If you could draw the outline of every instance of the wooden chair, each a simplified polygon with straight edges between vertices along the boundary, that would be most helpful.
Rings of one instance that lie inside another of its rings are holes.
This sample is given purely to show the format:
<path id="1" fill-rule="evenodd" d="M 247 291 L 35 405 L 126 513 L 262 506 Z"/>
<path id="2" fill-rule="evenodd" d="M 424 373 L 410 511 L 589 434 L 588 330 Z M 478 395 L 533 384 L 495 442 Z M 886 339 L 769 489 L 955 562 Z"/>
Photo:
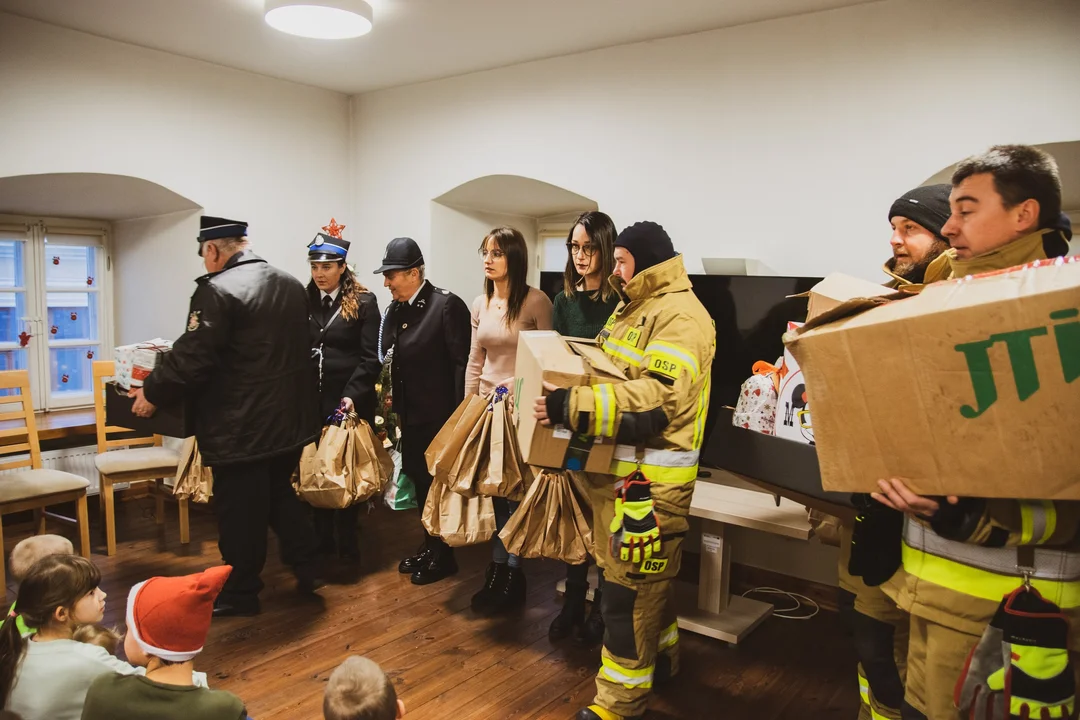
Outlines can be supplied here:
<path id="1" fill-rule="evenodd" d="M 162 436 L 142 437 L 130 437 L 132 430 L 106 424 L 105 406 L 106 380 L 115 375 L 115 361 L 94 361 L 93 368 L 96 430 L 98 454 L 95 463 L 100 475 L 100 500 L 107 555 L 112 556 L 116 551 L 115 510 L 113 484 L 118 483 L 137 483 L 154 481 L 151 491 L 156 501 L 156 523 L 164 524 L 164 499 L 173 497 L 172 491 L 165 486 L 163 479 L 176 476 L 179 456 L 176 451 L 162 447 Z M 180 538 L 182 544 L 190 543 L 188 503 L 187 499 L 177 499 L 179 508 Z M 121 438 L 109 438 L 109 435 L 126 434 Z"/>
<path id="2" fill-rule="evenodd" d="M 7 426 L 17 422 L 17 426 L 0 430 L 0 443 L 0 455 L 29 454 L 26 458 L 0 462 L 0 471 L 16 470 L 0 475 L 0 548 L 3 548 L 2 515 L 30 510 L 34 512 L 37 535 L 46 532 L 46 517 L 74 524 L 78 527 L 80 555 L 90 557 L 89 526 L 86 494 L 89 483 L 85 478 L 69 473 L 43 468 L 40 447 L 29 384 L 29 375 L 27 370 L 0 371 L 0 390 L 12 391 L 12 395 L 0 397 L 0 406 L 20 405 L 18 411 L 0 412 L 0 422 Z M 46 511 L 47 507 L 68 502 L 76 502 L 76 518 L 72 519 Z M 0 587 L 6 595 L 6 577 L 3 558 L 0 558 Z"/>

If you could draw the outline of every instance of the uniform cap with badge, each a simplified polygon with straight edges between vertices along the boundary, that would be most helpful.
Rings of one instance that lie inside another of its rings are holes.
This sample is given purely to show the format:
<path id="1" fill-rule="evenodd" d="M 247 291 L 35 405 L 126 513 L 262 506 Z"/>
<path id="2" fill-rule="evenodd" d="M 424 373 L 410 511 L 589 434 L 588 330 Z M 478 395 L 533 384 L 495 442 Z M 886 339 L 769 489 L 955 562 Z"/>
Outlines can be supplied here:
<path id="1" fill-rule="evenodd" d="M 199 245 L 198 255 L 202 256 L 202 243 L 211 240 L 247 237 L 248 223 L 219 217 L 203 215 L 200 219 L 200 232 L 197 238 Z"/>
<path id="2" fill-rule="evenodd" d="M 344 262 L 350 247 L 350 242 L 341 237 L 341 232 L 347 226 L 338 224 L 333 217 L 328 225 L 322 227 L 323 232 L 319 233 L 308 246 L 308 256 L 309 262 Z"/>
<path id="3" fill-rule="evenodd" d="M 386 248 L 382 266 L 375 270 L 373 274 L 382 274 L 389 271 L 415 268 L 424 264 L 424 259 L 419 246 L 412 238 L 403 237 L 392 239 Z"/>

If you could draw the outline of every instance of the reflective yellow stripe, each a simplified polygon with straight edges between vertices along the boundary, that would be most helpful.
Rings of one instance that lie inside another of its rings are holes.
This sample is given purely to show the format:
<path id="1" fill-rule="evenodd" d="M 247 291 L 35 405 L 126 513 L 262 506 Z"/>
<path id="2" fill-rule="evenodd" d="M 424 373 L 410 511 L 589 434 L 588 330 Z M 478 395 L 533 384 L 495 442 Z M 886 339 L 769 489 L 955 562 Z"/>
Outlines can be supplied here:
<path id="1" fill-rule="evenodd" d="M 870 710 L 872 720 L 893 720 L 887 716 L 881 714 L 876 711 L 871 704 L 867 700 L 867 704 Z"/>
<path id="2" fill-rule="evenodd" d="M 870 706 L 869 683 L 865 676 L 859 671 L 858 678 L 858 684 L 861 698 L 863 703 L 868 707 Z"/>
<path id="3" fill-rule="evenodd" d="M 703 439 L 705 422 L 707 417 L 710 379 L 707 377 L 699 394 L 698 403 L 698 407 L 695 419 L 695 426 L 692 447 L 696 449 L 700 449 Z"/>
<path id="4" fill-rule="evenodd" d="M 594 436 L 600 436 L 611 437 L 614 433 L 616 406 L 614 390 L 611 384 L 601 384 L 593 386 L 594 404 Z"/>
<path id="5" fill-rule="evenodd" d="M 661 651 L 668 649 L 678 643 L 678 627 L 677 622 L 673 623 L 660 634 L 658 645 L 658 649 Z"/>
<path id="6" fill-rule="evenodd" d="M 602 666 L 599 673 L 601 677 L 612 682 L 618 683 L 629 689 L 639 688 L 648 689 L 652 687 L 654 666 L 650 666 L 640 669 L 633 669 L 625 668 L 606 656 L 602 656 Z"/>
<path id="7" fill-rule="evenodd" d="M 617 477 L 623 477 L 629 475 L 639 468 L 650 481 L 659 483 L 676 484 L 686 483 L 696 479 L 698 470 L 697 464 L 692 466 L 672 467 L 659 466 L 643 463 L 639 466 L 637 462 L 616 460 L 612 462 L 609 472 Z"/>
<path id="8" fill-rule="evenodd" d="M 1050 501 L 1020 501 L 1021 523 L 1021 533 L 1020 544 L 1024 545 L 1035 544 L 1039 545 L 1047 543 L 1056 528 L 1056 509 L 1054 503 Z"/>
<path id="9" fill-rule="evenodd" d="M 1044 536 L 1039 540 L 1039 544 L 1043 544 L 1048 543 L 1056 530 L 1056 505 L 1051 501 L 1043 501 L 1046 517 Z"/>
<path id="10" fill-rule="evenodd" d="M 657 355 L 663 357 L 672 359 L 679 363 L 688 365 L 691 372 L 691 376 L 695 379 L 700 373 L 700 366 L 697 360 L 691 352 L 686 349 L 673 344 L 657 340 L 653 340 L 648 343 L 645 349 L 645 355 Z"/>
<path id="11" fill-rule="evenodd" d="M 635 367 L 639 367 L 643 359 L 643 354 L 633 346 L 623 341 L 609 336 L 603 343 L 603 350 L 610 355 L 616 358 L 624 361 Z"/>
<path id="12" fill-rule="evenodd" d="M 1034 528 L 1035 519 L 1034 518 L 1035 509 L 1032 504 L 1026 501 L 1020 501 L 1021 521 L 1021 535 L 1020 544 L 1025 545 L 1031 544 Z"/>
<path id="13" fill-rule="evenodd" d="M 907 573 L 924 581 L 971 596 L 997 602 L 1017 588 L 1023 582 L 1020 577 L 989 572 L 914 549 L 905 541 L 902 545 L 903 568 Z M 1080 582 L 1048 580 L 1036 577 L 1031 579 L 1031 584 L 1047 599 L 1063 609 L 1080 608 Z"/>

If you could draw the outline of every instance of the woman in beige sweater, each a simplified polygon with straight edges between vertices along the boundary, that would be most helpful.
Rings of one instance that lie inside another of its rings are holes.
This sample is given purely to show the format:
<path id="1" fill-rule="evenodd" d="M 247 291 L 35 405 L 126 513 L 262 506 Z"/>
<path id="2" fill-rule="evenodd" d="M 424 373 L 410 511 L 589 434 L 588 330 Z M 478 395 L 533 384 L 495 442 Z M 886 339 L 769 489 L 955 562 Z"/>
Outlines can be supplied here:
<path id="1" fill-rule="evenodd" d="M 518 335 L 521 330 L 552 329 L 552 303 L 543 292 L 527 285 L 528 251 L 523 235 L 514 228 L 502 227 L 492 230 L 484 240 L 479 251 L 483 261 L 485 277 L 483 294 L 477 297 L 472 306 L 472 345 L 466 375 L 466 393 L 487 395 L 499 385 L 513 378 Z M 484 587 L 472 598 L 472 608 L 480 614 L 491 615 L 504 612 L 524 604 L 526 589 L 525 579 L 520 567 L 520 557 L 508 554 L 497 533 L 493 540 L 493 561 L 488 569 Z M 497 532 L 503 528 L 518 504 L 502 498 L 494 498 Z"/>

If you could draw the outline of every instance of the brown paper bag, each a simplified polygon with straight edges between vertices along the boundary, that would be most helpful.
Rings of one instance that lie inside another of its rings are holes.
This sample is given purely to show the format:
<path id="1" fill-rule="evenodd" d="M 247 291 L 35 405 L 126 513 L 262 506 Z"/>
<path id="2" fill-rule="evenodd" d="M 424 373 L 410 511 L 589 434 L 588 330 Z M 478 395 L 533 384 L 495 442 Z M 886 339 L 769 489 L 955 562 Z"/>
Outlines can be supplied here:
<path id="1" fill-rule="evenodd" d="M 349 469 L 354 453 L 352 428 L 348 419 L 341 426 L 331 425 L 324 427 L 319 442 L 305 447 L 302 453 L 298 469 L 293 475 L 293 486 L 299 497 L 313 507 L 329 509 L 342 509 L 351 505 L 357 489 L 354 475 Z"/>
<path id="2" fill-rule="evenodd" d="M 488 447 L 489 449 L 487 462 L 479 468 L 475 489 L 477 494 L 495 497 L 504 497 L 514 501 L 520 501 L 524 496 L 526 488 L 526 479 L 531 477 L 531 473 L 521 457 L 517 444 L 511 409 L 508 405 L 508 399 L 493 404 Z"/>
<path id="3" fill-rule="evenodd" d="M 495 532 L 495 521 L 493 501 L 488 497 L 476 496 L 468 498 L 450 490 L 445 484 L 434 482 L 427 498 L 422 516 L 422 523 L 427 531 L 442 538 L 450 547 L 461 547 L 491 540 Z"/>
<path id="4" fill-rule="evenodd" d="M 353 453 L 349 468 L 356 482 L 352 503 L 363 502 L 382 492 L 393 477 L 394 469 L 393 459 L 378 439 L 370 425 L 363 419 L 352 430 L 353 435 L 352 444 Z"/>
<path id="5" fill-rule="evenodd" d="M 445 478 L 445 471 L 455 460 L 470 431 L 482 417 L 482 413 L 486 410 L 488 401 L 484 398 L 474 395 L 469 395 L 461 402 L 424 452 L 428 470 L 432 477 L 439 477 L 440 471 Z"/>
<path id="6" fill-rule="evenodd" d="M 527 491 L 525 497 L 500 534 L 508 552 L 526 558 L 547 557 L 573 564 L 583 563 L 593 552 L 593 537 L 584 499 L 580 497 L 567 472 L 543 471 Z"/>
<path id="7" fill-rule="evenodd" d="M 176 498 L 187 499 L 195 503 L 208 503 L 212 496 L 213 476 L 211 468 L 203 465 L 195 437 L 188 437 L 184 441 L 180 454 L 180 460 L 173 491 Z"/>
<path id="8" fill-rule="evenodd" d="M 483 469 L 488 463 L 489 444 L 488 442 L 494 414 L 485 409 L 467 435 L 452 463 L 445 470 L 445 474 L 436 479 L 444 481 L 451 490 L 465 497 L 473 497 L 476 493 L 476 485 L 481 477 Z"/>

